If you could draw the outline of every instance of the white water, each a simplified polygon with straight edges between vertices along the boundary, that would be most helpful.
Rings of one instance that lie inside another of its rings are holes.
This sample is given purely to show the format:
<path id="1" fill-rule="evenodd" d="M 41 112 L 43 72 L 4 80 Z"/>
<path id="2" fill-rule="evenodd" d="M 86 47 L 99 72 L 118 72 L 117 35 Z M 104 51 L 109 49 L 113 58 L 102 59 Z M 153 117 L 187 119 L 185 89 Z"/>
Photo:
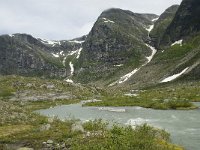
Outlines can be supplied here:
<path id="1" fill-rule="evenodd" d="M 61 119 L 70 119 L 72 118 L 79 119 L 84 122 L 85 121 L 97 119 L 102 119 L 110 122 L 119 123 L 125 125 L 130 125 L 134 127 L 141 124 L 146 123 L 155 127 L 164 129 L 171 134 L 172 142 L 184 146 L 188 150 L 199 150 L 200 144 L 200 109 L 184 111 L 182 110 L 157 110 L 149 109 L 138 107 L 82 107 L 82 104 L 73 104 L 67 105 L 57 106 L 53 108 L 48 109 L 39 111 L 42 115 L 51 116 L 49 117 L 56 116 Z M 199 106 L 200 106 L 200 103 L 194 103 Z"/>

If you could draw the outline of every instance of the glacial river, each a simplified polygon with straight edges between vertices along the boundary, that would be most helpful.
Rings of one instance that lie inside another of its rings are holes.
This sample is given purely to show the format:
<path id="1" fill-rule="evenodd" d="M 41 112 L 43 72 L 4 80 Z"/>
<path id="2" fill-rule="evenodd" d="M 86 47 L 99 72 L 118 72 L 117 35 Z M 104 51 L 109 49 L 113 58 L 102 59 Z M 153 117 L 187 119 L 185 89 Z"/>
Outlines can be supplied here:
<path id="1" fill-rule="evenodd" d="M 186 150 L 200 150 L 200 109 L 192 110 L 156 110 L 137 107 L 82 107 L 82 104 L 78 103 L 80 104 L 63 105 L 52 108 L 37 111 L 41 114 L 51 117 L 56 116 L 61 119 L 67 119 L 72 118 L 79 119 L 82 121 L 92 120 L 101 118 L 110 122 L 114 122 L 122 124 L 135 125 L 139 125 L 145 123 L 160 128 L 164 129 L 171 134 L 171 138 L 173 143 L 178 144 L 184 146 Z M 195 105 L 200 106 L 200 103 L 195 103 Z"/>

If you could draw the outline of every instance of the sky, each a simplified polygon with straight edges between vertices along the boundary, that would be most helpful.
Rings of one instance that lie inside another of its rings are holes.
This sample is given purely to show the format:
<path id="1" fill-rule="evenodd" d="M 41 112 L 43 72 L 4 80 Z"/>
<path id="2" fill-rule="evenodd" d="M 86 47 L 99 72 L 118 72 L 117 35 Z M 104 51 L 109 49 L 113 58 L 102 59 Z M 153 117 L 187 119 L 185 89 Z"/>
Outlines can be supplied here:
<path id="1" fill-rule="evenodd" d="M 160 15 L 165 9 L 174 4 L 180 4 L 182 0 L 0 0 L 0 35 L 4 34 L 23 33 L 31 34 L 35 37 L 39 38 L 55 40 L 63 40 L 72 39 L 84 35 L 88 34 L 97 18 L 101 13 L 103 11 L 109 8 L 119 8 L 139 13 L 152 13 Z"/>

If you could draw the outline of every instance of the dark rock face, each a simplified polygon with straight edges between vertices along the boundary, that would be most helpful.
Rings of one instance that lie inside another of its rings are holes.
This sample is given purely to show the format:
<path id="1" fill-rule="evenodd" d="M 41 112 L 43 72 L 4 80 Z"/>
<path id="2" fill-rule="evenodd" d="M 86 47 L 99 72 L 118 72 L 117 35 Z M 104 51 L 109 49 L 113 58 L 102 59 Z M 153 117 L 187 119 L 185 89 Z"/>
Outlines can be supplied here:
<path id="1" fill-rule="evenodd" d="M 162 13 L 157 21 L 156 21 L 154 25 L 155 25 L 153 30 L 151 31 L 150 36 L 154 44 L 154 46 L 158 48 L 160 43 L 161 38 L 162 40 L 163 35 L 165 32 L 168 26 L 169 26 L 173 19 L 179 7 L 179 5 L 174 5 L 168 8 Z"/>
<path id="2" fill-rule="evenodd" d="M 117 67 L 115 65 L 123 64 L 125 68 L 129 66 L 135 67 L 147 60 L 144 58 L 152 52 L 149 48 L 144 45 L 144 41 L 147 40 L 147 32 L 145 28 L 152 24 L 152 18 L 156 18 L 156 15 L 146 14 L 136 14 L 129 11 L 118 9 L 110 9 L 103 12 L 98 19 L 94 25 L 85 42 L 83 45 L 83 52 L 79 61 L 80 66 L 81 70 L 79 70 L 78 74 L 78 78 L 84 75 L 84 82 L 95 80 L 101 78 L 108 77 L 113 74 L 117 71 Z"/>
<path id="3" fill-rule="evenodd" d="M 199 16 L 200 12 L 200 1 L 198 0 L 183 0 L 172 22 L 167 29 L 165 33 L 161 42 L 161 45 L 165 45 L 173 43 L 173 42 L 182 39 L 180 38 L 185 38 L 198 34 L 200 30 L 200 20 Z"/>
<path id="4" fill-rule="evenodd" d="M 53 57 L 52 53 L 58 53 L 62 50 L 64 54 L 65 53 L 69 50 L 71 50 L 77 46 L 73 45 L 65 41 L 61 41 L 61 44 L 57 45 L 53 47 L 49 45 L 46 45 L 39 40 L 29 35 L 23 34 L 15 34 L 11 36 L 6 35 L 0 36 L 0 74 L 3 75 L 16 74 L 20 75 L 33 76 L 35 75 L 51 77 L 65 77 L 69 71 L 67 71 L 65 67 L 63 65 L 61 59 L 62 56 L 58 58 L 54 57 Z"/>

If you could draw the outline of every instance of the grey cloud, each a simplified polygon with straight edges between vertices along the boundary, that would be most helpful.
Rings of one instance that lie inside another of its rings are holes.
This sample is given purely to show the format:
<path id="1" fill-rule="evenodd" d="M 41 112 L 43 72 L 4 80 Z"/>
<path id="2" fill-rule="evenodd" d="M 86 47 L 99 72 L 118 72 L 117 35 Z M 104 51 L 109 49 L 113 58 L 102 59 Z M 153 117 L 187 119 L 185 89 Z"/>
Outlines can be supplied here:
<path id="1" fill-rule="evenodd" d="M 124 0 L 41 0 L 15 0 L 17 1 L 9 0 L 2 1 L 0 3 L 0 18 L 1 22 L 0 27 L 0 34 L 25 33 L 32 34 L 33 36 L 38 37 L 49 39 L 70 39 L 81 36 L 88 33 L 93 25 L 97 18 L 103 10 L 114 7 L 130 10 L 134 12 L 147 13 L 151 13 L 160 14 L 168 7 L 174 4 L 180 4 L 181 0 Z"/>

